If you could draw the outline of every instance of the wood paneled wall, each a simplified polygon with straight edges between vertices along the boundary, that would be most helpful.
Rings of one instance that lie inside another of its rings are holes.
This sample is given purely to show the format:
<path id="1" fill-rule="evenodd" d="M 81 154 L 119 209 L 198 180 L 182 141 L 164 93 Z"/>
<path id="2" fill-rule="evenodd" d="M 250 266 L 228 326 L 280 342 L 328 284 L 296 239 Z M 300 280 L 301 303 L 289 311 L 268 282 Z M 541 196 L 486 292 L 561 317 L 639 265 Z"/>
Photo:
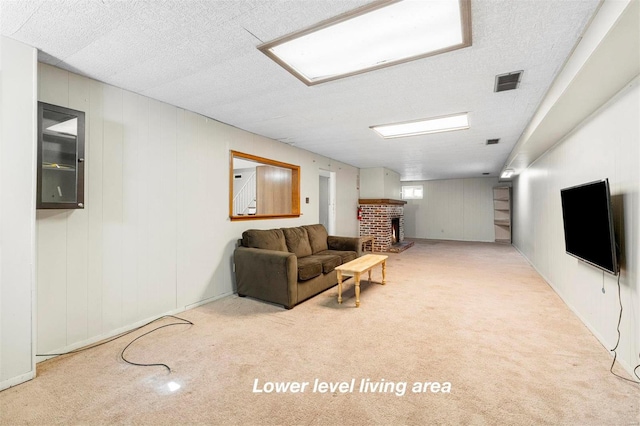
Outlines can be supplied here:
<path id="1" fill-rule="evenodd" d="M 256 182 L 257 214 L 290 214 L 292 206 L 292 175 L 291 170 L 269 166 L 258 166 L 256 169 Z"/>

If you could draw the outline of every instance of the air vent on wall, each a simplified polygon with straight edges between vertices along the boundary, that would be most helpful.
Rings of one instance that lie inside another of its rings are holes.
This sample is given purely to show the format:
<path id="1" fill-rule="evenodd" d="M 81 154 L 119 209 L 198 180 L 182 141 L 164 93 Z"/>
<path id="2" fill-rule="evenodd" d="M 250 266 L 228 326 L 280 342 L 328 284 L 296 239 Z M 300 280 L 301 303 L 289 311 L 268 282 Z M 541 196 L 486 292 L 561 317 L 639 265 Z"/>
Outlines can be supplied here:
<path id="1" fill-rule="evenodd" d="M 491 145 L 498 144 L 500 140 L 499 138 L 495 139 L 487 139 L 486 141 L 486 145 Z"/>
<path id="2" fill-rule="evenodd" d="M 523 70 L 505 74 L 497 75 L 495 81 L 495 86 L 494 91 L 498 92 L 516 89 L 519 85 L 522 76 Z"/>

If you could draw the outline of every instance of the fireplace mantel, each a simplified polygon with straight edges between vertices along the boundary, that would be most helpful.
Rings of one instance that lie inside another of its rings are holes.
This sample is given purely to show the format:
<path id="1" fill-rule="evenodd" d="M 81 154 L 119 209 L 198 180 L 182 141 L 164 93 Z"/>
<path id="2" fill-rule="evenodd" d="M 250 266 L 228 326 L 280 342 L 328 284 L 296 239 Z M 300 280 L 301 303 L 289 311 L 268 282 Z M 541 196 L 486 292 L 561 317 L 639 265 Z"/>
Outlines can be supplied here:
<path id="1" fill-rule="evenodd" d="M 403 200 L 387 199 L 359 199 L 359 204 L 363 204 L 384 205 L 403 205 L 407 204 L 407 202 Z"/>

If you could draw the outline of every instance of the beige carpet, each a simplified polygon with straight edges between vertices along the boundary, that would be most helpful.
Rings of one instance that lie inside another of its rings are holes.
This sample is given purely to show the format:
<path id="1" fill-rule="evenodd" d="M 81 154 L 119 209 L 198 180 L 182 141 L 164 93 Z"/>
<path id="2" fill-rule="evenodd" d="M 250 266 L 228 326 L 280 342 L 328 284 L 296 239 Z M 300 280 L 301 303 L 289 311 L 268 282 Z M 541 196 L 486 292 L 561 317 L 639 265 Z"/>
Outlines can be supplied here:
<path id="1" fill-rule="evenodd" d="M 137 333 L 93 350 L 40 363 L 36 380 L 0 392 L 0 423 L 5 424 L 185 424 L 240 425 L 281 424 L 285 425 L 506 424 L 628 425 L 640 423 L 640 386 L 625 382 L 608 373 L 611 356 L 513 247 L 498 244 L 418 241 L 414 247 L 400 254 L 390 254 L 387 269 L 388 284 L 381 287 L 379 270 L 374 275 L 374 284 L 362 283 L 361 308 L 355 309 L 352 280 L 347 282 L 346 302 L 338 306 L 335 287 L 288 311 L 256 300 L 229 297 L 181 314 L 196 325 L 169 327 L 139 340 L 126 354 L 136 362 L 167 362 L 173 369 L 133 367 L 119 360 L 120 351 Z M 260 390 L 266 382 L 309 382 L 304 393 L 253 393 L 255 379 Z M 312 392 L 315 379 L 325 382 L 356 381 L 353 391 Z M 413 392 L 414 382 L 450 382 L 450 393 Z M 368 380 L 372 383 L 385 381 L 388 392 L 359 392 L 360 382 Z M 172 381 L 182 387 L 172 392 L 166 385 Z M 628 377 L 619 367 L 616 371 Z"/>

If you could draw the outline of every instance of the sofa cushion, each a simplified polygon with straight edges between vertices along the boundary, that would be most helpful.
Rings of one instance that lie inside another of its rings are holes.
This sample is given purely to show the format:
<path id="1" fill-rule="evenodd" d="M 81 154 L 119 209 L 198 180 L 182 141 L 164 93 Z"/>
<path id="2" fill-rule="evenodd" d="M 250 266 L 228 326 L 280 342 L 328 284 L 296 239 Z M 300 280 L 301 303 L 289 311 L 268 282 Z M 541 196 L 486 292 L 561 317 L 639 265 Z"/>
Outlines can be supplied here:
<path id="1" fill-rule="evenodd" d="M 297 259 L 298 273 L 298 281 L 305 281 L 316 277 L 322 274 L 322 264 L 320 260 L 308 256 Z"/>
<path id="2" fill-rule="evenodd" d="M 318 260 L 322 265 L 322 272 L 325 274 L 332 272 L 335 268 L 343 263 L 341 257 L 337 255 L 331 254 L 315 254 L 307 257 L 311 259 Z"/>
<path id="3" fill-rule="evenodd" d="M 242 245 L 246 247 L 280 251 L 287 252 L 287 247 L 283 231 L 279 229 L 263 230 L 249 229 L 251 230 L 244 231 L 242 235 Z"/>
<path id="4" fill-rule="evenodd" d="M 289 228 L 283 228 L 282 231 L 283 231 L 288 251 L 295 254 L 299 258 L 308 256 L 312 254 L 312 252 L 306 229 L 302 227 L 293 227 Z"/>
<path id="5" fill-rule="evenodd" d="M 310 225 L 304 226 L 308 234 L 309 241 L 313 254 L 323 251 L 328 249 L 327 238 L 328 238 L 328 234 L 325 228 L 322 224 L 317 224 L 315 225 Z"/>
<path id="6" fill-rule="evenodd" d="M 357 258 L 357 253 L 353 251 L 326 250 L 321 252 L 317 253 L 317 255 L 328 255 L 339 256 L 341 259 L 341 264 L 346 263 Z"/>

